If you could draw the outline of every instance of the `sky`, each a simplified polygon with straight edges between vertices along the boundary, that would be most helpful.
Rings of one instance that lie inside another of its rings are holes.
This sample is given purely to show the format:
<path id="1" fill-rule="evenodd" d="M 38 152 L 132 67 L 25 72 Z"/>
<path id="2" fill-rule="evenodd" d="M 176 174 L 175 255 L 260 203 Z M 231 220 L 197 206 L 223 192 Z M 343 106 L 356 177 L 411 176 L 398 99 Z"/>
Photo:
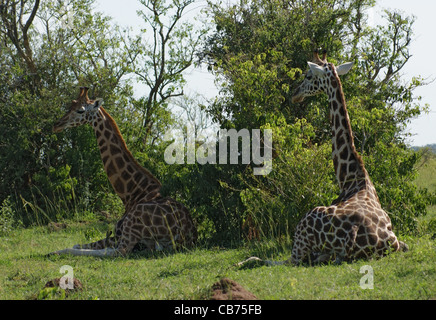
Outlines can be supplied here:
<path id="1" fill-rule="evenodd" d="M 436 1 L 424 0 L 378 0 L 376 7 L 370 11 L 370 18 L 373 24 L 380 23 L 380 18 L 384 9 L 397 9 L 404 12 L 408 15 L 414 15 L 416 19 L 413 28 L 414 32 L 413 41 L 410 47 L 411 58 L 405 66 L 403 74 L 405 81 L 417 75 L 429 80 L 435 79 L 434 82 L 415 90 L 415 95 L 423 97 L 421 103 L 430 105 L 430 112 L 412 120 L 407 129 L 413 136 L 407 140 L 413 146 L 423 146 L 436 143 L 436 68 L 429 63 L 431 54 L 436 55 L 436 43 L 434 33 L 435 24 L 434 17 L 436 10 Z M 143 20 L 137 16 L 137 12 L 142 6 L 138 0 L 97 0 L 96 10 L 104 13 L 113 18 L 114 22 L 123 27 L 132 27 L 134 31 L 144 26 Z M 217 95 L 219 90 L 215 85 L 213 75 L 202 69 L 190 68 L 185 76 L 187 83 L 185 89 L 185 93 L 200 93 L 207 98 L 211 98 Z M 186 20 L 200 14 L 200 9 L 206 6 L 206 1 L 197 0 L 186 14 Z"/>

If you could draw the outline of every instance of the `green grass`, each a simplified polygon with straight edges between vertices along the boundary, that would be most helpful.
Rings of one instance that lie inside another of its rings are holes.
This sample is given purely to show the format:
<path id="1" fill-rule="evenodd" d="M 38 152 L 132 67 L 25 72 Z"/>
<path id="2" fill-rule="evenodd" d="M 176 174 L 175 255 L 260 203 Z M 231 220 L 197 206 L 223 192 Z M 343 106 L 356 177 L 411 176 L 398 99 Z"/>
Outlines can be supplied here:
<path id="1" fill-rule="evenodd" d="M 419 166 L 419 175 L 415 181 L 417 186 L 422 188 L 426 188 L 432 192 L 436 192 L 436 155 L 434 154 L 423 160 Z M 434 214 L 436 211 L 436 205 L 431 207 L 431 210 Z"/>
<path id="2" fill-rule="evenodd" d="M 260 251 L 259 247 L 251 248 L 247 246 L 234 249 L 212 248 L 200 248 L 179 252 L 159 252 L 151 254 L 133 254 L 125 258 L 106 258 L 59 256 L 46 257 L 46 253 L 89 240 L 89 235 L 96 235 L 107 227 L 102 221 L 84 224 L 72 223 L 65 229 L 58 231 L 51 231 L 46 227 L 17 230 L 0 239 L 0 299 L 36 299 L 47 281 L 64 276 L 59 271 L 62 266 L 68 265 L 73 268 L 74 276 L 80 280 L 84 286 L 83 290 L 67 295 L 67 299 L 209 299 L 210 287 L 222 277 L 228 277 L 238 282 L 261 299 L 425 299 L 436 298 L 436 242 L 428 237 L 406 239 L 411 251 L 403 253 L 395 253 L 382 259 L 344 264 L 339 266 L 331 265 L 313 267 L 271 266 L 236 267 L 235 264 Z M 363 265 L 372 266 L 374 274 L 374 289 L 361 289 L 360 280 L 364 274 L 359 272 Z M 284 252 L 276 259 L 286 259 L 291 252 Z M 51 298 L 62 297 L 58 295 Z"/>

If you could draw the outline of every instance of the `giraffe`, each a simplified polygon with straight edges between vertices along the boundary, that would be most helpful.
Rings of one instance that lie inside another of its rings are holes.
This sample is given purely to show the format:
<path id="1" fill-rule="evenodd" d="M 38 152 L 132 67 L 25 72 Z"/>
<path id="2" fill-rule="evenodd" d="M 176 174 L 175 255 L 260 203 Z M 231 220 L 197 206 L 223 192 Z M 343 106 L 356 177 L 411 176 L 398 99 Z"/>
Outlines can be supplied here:
<path id="1" fill-rule="evenodd" d="M 60 132 L 65 129 L 86 124 L 91 125 L 94 130 L 106 174 L 116 193 L 121 199 L 125 208 L 125 212 L 115 226 L 115 233 L 112 237 L 109 233 L 106 238 L 92 243 L 81 245 L 76 245 L 71 248 L 57 251 L 52 254 L 65 254 L 95 256 L 124 256 L 139 245 L 148 249 L 159 249 L 183 245 L 188 246 L 193 245 L 197 238 L 197 231 L 189 212 L 182 204 L 170 198 L 165 198 L 160 195 L 161 182 L 137 162 L 128 149 L 115 121 L 102 106 L 102 99 L 90 100 L 88 96 L 88 88 L 81 86 L 79 97 L 73 101 L 69 110 L 54 126 L 54 132 Z"/>
<path id="2" fill-rule="evenodd" d="M 348 73 L 354 63 L 346 63 L 336 67 L 326 60 L 326 50 L 321 59 L 315 50 L 312 62 L 308 62 L 309 68 L 303 81 L 293 94 L 292 103 L 300 103 L 306 97 L 323 93 L 327 94 L 330 108 L 330 122 L 332 129 L 332 155 L 335 173 L 340 189 L 340 196 L 327 207 L 321 206 L 313 209 L 307 213 L 297 225 L 291 257 L 286 263 L 298 264 L 308 260 L 316 263 L 334 259 L 338 261 L 384 256 L 388 251 L 408 251 L 407 245 L 398 240 L 392 229 L 391 221 L 388 215 L 382 208 L 378 197 L 361 157 L 356 150 L 342 86 L 339 76 Z"/>

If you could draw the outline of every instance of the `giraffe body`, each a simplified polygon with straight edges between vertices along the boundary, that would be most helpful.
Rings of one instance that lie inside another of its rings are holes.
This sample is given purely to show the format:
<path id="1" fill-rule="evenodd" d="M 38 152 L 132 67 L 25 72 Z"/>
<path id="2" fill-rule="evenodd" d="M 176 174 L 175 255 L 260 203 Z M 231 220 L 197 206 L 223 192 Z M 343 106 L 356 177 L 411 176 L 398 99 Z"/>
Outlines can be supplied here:
<path id="1" fill-rule="evenodd" d="M 115 121 L 104 109 L 100 99 L 90 100 L 87 94 L 87 88 L 81 88 L 79 98 L 74 100 L 70 109 L 54 126 L 54 131 L 59 132 L 66 128 L 74 127 L 84 124 L 90 124 L 94 129 L 100 151 L 103 164 L 109 180 L 117 194 L 121 199 L 125 207 L 125 213 L 117 223 L 115 229 L 115 234 L 104 239 L 88 244 L 76 245 L 71 249 L 59 250 L 57 254 L 68 253 L 78 255 L 91 255 L 100 256 L 120 254 L 124 255 L 139 247 L 146 249 L 160 249 L 168 247 L 189 246 L 196 242 L 197 232 L 189 211 L 180 203 L 170 198 L 165 198 L 160 195 L 161 183 L 149 171 L 138 164 L 128 149 Z"/>
<path id="2" fill-rule="evenodd" d="M 337 67 L 327 62 L 324 55 L 322 60 L 315 51 L 313 62 L 309 62 L 309 69 L 303 82 L 296 90 L 291 102 L 302 102 L 305 97 L 325 92 L 328 96 L 330 108 L 330 122 L 332 129 L 332 154 L 335 171 L 340 189 L 340 196 L 328 207 L 317 207 L 307 213 L 297 225 L 291 259 L 287 261 L 296 264 L 309 260 L 320 262 L 334 258 L 338 261 L 382 256 L 391 251 L 407 250 L 407 245 L 399 241 L 392 230 L 391 222 L 388 215 L 381 207 L 376 191 L 364 166 L 362 159 L 355 149 L 352 131 L 339 76 L 348 72 L 351 68 L 351 62 Z"/>

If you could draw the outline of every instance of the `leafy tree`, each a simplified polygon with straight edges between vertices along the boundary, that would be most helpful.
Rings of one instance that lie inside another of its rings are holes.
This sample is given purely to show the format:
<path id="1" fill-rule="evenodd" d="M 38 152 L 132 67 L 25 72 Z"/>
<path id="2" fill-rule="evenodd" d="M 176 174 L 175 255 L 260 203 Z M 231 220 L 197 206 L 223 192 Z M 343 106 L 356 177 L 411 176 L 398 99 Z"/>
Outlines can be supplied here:
<path id="1" fill-rule="evenodd" d="M 45 215 L 45 219 L 55 219 L 58 214 L 55 209 L 48 215 L 48 204 L 65 202 L 63 213 L 92 210 L 100 197 L 111 190 L 101 166 L 100 157 L 95 147 L 95 136 L 90 128 L 80 128 L 55 135 L 51 132 L 53 124 L 62 114 L 61 106 L 76 98 L 78 85 L 92 86 L 94 94 L 114 102 L 126 100 L 126 95 L 131 94 L 131 85 L 122 79 L 129 71 L 129 58 L 121 46 L 121 34 L 117 28 L 111 26 L 108 18 L 99 13 L 89 11 L 94 1 L 90 0 L 75 1 L 19 1 L 2 1 L 0 15 L 3 22 L 1 29 L 1 60 L 2 98 L 0 102 L 0 129 L 3 140 L 0 150 L 0 165 L 1 169 L 0 196 L 1 201 L 9 197 L 15 201 L 18 215 L 28 223 L 34 223 L 36 218 L 25 210 L 30 206 Z"/>
<path id="2" fill-rule="evenodd" d="M 203 36 L 207 32 L 206 28 L 195 29 L 193 22 L 184 19 L 184 15 L 194 1 L 190 0 L 163 1 L 158 0 L 139 0 L 144 9 L 138 11 L 138 15 L 145 21 L 145 27 L 142 31 L 143 35 L 131 39 L 131 47 L 126 49 L 131 56 L 139 53 L 133 60 L 133 71 L 139 82 L 148 90 L 147 94 L 134 101 L 134 105 L 140 120 L 139 130 L 135 134 L 137 143 L 141 143 L 141 147 L 156 145 L 159 138 L 171 125 L 171 113 L 169 109 L 169 103 L 172 98 L 182 96 L 185 82 L 183 74 L 187 69 L 193 65 L 196 51 Z"/>
<path id="3" fill-rule="evenodd" d="M 328 49 L 330 62 L 355 61 L 355 68 L 342 79 L 358 152 L 362 154 L 368 170 L 378 191 L 383 206 L 390 212 L 395 228 L 403 232 L 415 230 L 414 217 L 423 214 L 430 197 L 415 188 L 412 181 L 416 173 L 414 166 L 418 157 L 405 143 L 407 134 L 404 130 L 409 121 L 427 109 L 414 94 L 414 89 L 424 84 L 423 79 L 418 76 L 406 82 L 400 72 L 410 57 L 409 49 L 414 19 L 397 12 L 386 11 L 386 25 L 373 28 L 367 24 L 366 10 L 375 4 L 373 0 L 274 1 L 257 1 L 243 0 L 238 4 L 225 7 L 220 3 L 210 3 L 210 11 L 216 28 L 205 44 L 201 58 L 216 76 L 222 93 L 208 108 L 209 113 L 222 127 L 249 128 L 272 128 L 274 133 L 274 149 L 273 172 L 267 176 L 254 178 L 251 171 L 236 166 L 220 171 L 220 180 L 227 182 L 214 192 L 235 194 L 231 205 L 221 210 L 235 212 L 237 224 L 228 223 L 227 228 L 236 230 L 245 224 L 248 236 L 258 235 L 271 236 L 290 235 L 303 214 L 317 205 L 329 205 L 338 192 L 331 162 L 330 128 L 326 97 L 319 96 L 309 99 L 297 106 L 289 102 L 293 91 L 299 83 L 299 74 L 305 71 L 314 48 Z"/>

